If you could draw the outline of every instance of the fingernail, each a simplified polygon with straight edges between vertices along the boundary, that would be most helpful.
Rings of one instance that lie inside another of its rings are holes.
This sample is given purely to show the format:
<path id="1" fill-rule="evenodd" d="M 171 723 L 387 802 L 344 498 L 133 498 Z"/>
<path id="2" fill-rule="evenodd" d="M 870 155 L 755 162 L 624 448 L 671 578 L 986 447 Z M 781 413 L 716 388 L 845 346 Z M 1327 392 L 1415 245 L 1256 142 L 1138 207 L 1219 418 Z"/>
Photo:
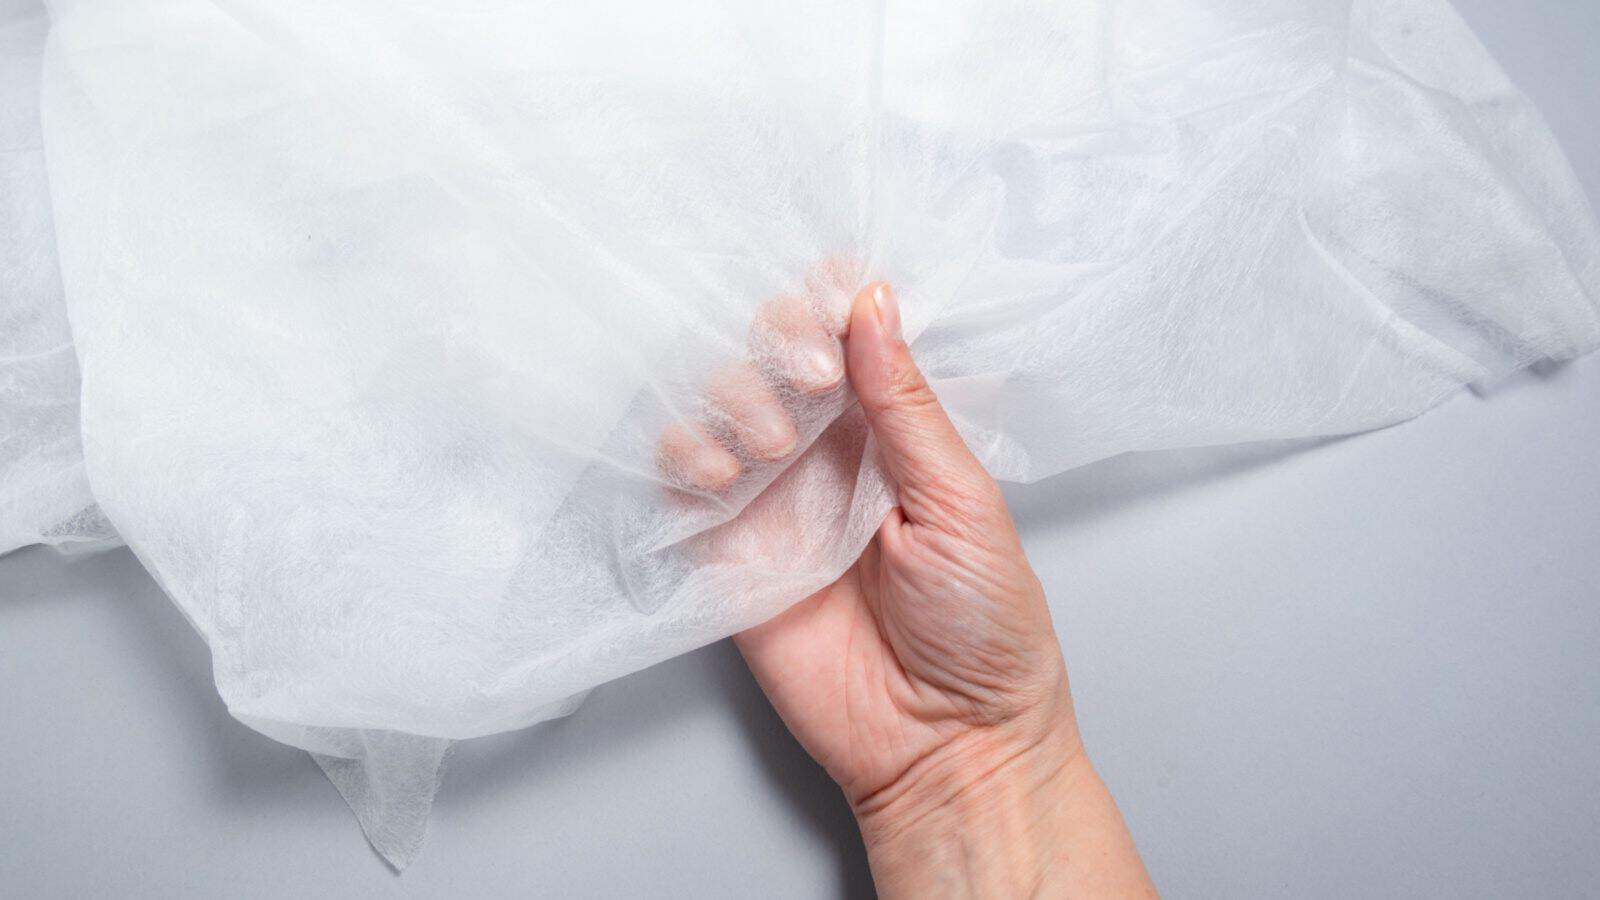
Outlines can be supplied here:
<path id="1" fill-rule="evenodd" d="M 836 385 L 843 379 L 844 373 L 842 355 L 838 347 L 834 346 L 820 346 L 813 349 L 806 355 L 804 378 L 812 390 L 826 390 Z"/>
<path id="2" fill-rule="evenodd" d="M 765 458 L 774 459 L 785 457 L 793 450 L 798 439 L 798 435 L 789 417 L 778 410 L 762 407 L 752 412 L 748 425 L 754 441 L 758 445 L 757 452 Z"/>
<path id="3" fill-rule="evenodd" d="M 885 282 L 881 282 L 875 288 L 872 295 L 875 307 L 880 323 L 886 332 L 896 337 L 901 336 L 901 323 L 897 299 L 891 286 Z"/>
<path id="4" fill-rule="evenodd" d="M 705 489 L 720 490 L 735 480 L 739 474 L 739 466 L 737 460 L 729 453 L 713 446 L 702 446 L 691 457 L 689 477 L 697 485 Z"/>

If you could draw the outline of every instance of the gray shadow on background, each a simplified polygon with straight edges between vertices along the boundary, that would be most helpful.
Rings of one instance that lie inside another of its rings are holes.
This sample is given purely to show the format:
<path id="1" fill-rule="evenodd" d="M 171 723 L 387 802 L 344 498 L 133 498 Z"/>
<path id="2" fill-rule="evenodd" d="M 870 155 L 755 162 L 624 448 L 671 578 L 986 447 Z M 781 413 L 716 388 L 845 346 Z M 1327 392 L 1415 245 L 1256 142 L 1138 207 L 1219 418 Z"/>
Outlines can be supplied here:
<path id="1" fill-rule="evenodd" d="M 77 602 L 92 604 L 97 614 L 114 623 L 113 632 L 123 644 L 123 656 L 153 673 L 152 680 L 173 685 L 171 689 L 156 692 L 150 701 L 175 715 L 190 731 L 208 736 L 209 750 L 197 750 L 191 760 L 212 781 L 219 806 L 250 818 L 263 808 L 286 809 L 300 804 L 304 790 L 284 791 L 290 781 L 303 787 L 323 780 L 319 769 L 305 752 L 270 740 L 232 718 L 217 692 L 207 644 L 126 547 L 67 556 L 45 547 L 28 547 L 0 557 L 8 582 L 16 588 L 0 605 L 0 621 L 16 603 L 35 604 Z M 105 591 L 107 585 L 117 585 L 121 590 Z"/>
<path id="2" fill-rule="evenodd" d="M 1122 454 L 1026 485 L 1010 484 L 1004 485 L 1008 506 L 1025 538 L 1030 529 L 1068 526 L 1113 513 L 1129 505 L 1240 476 L 1280 463 L 1291 457 L 1353 438 L 1345 436 L 1262 442 Z"/>
<path id="3" fill-rule="evenodd" d="M 760 690 L 731 641 L 724 640 L 599 687 L 574 715 L 516 732 L 459 745 L 435 805 L 441 810 L 470 806 L 475 800 L 509 791 L 538 793 L 540 783 L 562 778 L 567 768 L 602 762 L 660 732 L 666 724 L 697 709 L 720 704 L 730 709 L 761 762 L 766 783 L 799 812 L 806 826 L 835 856 L 837 881 L 842 897 L 874 897 L 866 856 L 851 813 L 838 787 L 797 743 Z"/>

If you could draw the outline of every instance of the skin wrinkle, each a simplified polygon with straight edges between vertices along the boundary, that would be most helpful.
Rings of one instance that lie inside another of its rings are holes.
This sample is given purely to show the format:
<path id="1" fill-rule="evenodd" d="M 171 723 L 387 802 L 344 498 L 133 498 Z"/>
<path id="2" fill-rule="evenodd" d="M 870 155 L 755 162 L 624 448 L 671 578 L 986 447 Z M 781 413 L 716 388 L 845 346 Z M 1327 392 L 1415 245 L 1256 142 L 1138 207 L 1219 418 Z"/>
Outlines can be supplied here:
<path id="1" fill-rule="evenodd" d="M 1024 756 L 1037 750 L 1047 740 L 1047 735 L 1041 735 L 1021 745 L 1009 750 L 985 765 L 970 767 L 963 774 L 963 783 L 942 799 L 942 804 L 929 804 L 906 817 L 894 822 L 884 837 L 891 840 L 901 832 L 911 829 L 924 817 L 937 813 L 942 805 L 952 802 L 965 792 L 978 790 L 999 771 L 1008 767 Z M 919 789 L 926 789 L 925 781 L 949 776 L 949 772 L 930 766 L 935 754 L 930 752 L 914 760 L 903 773 L 888 785 L 863 797 L 854 804 L 859 816 L 866 818 L 883 815 L 894 803 L 912 795 Z M 1065 765 L 1064 761 L 1054 764 L 1057 770 Z M 946 748 L 937 748 L 945 752 L 951 752 Z"/>
<path id="2" fill-rule="evenodd" d="M 981 566 L 964 566 L 959 560 L 955 565 L 966 568 L 946 583 L 934 586 L 929 593 L 960 594 L 968 601 L 951 604 L 958 610 L 976 612 L 986 617 L 991 628 L 997 625 L 1004 627 L 1005 618 L 986 597 L 991 596 L 1004 596 L 1006 589 L 992 581 L 988 584 L 974 587 L 971 583 L 985 580 Z M 953 631 L 950 645 L 929 649 L 910 644 L 913 650 L 926 657 L 960 661 L 971 654 L 989 650 L 983 644 L 969 645 L 965 639 L 969 636 L 982 631 L 982 627 L 971 626 Z M 925 565 L 936 571 L 951 565 L 943 561 L 954 558 L 950 554 L 929 553 Z M 974 694 L 969 697 L 975 705 L 981 707 L 989 697 Z M 998 685 L 994 683 L 986 684 L 979 682 L 978 686 L 986 689 L 984 694 L 992 694 Z M 999 660 L 990 660 L 992 665 Z"/>

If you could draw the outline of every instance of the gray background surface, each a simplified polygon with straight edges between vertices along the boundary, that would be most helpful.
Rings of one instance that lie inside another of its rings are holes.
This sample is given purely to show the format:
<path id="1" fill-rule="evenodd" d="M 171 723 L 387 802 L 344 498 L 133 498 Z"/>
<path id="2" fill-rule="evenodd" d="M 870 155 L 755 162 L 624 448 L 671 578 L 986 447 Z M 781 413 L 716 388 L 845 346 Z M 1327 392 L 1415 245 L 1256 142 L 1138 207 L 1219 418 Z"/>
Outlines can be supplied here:
<path id="1" fill-rule="evenodd" d="M 1483 397 L 1467 393 L 1419 420 L 1375 434 L 1290 448 L 1254 447 L 1121 458 L 1012 494 L 1030 553 L 1048 589 L 1064 640 L 1089 749 L 1119 798 L 1156 880 L 1170 896 L 1581 896 L 1600 890 L 1600 357 L 1519 378 Z M 368 850 L 352 817 L 309 757 L 234 723 L 214 694 L 204 645 L 126 551 L 73 562 L 34 548 L 0 559 L 0 896 L 656 895 L 822 897 L 871 892 L 862 852 L 842 799 L 787 735 L 726 641 L 602 688 L 574 718 L 461 746 L 448 769 L 425 850 L 411 869 L 397 878 Z M 1515 79 L 1540 103 L 1591 194 L 1600 199 L 1600 2 L 1475 0 L 1458 4 Z"/>

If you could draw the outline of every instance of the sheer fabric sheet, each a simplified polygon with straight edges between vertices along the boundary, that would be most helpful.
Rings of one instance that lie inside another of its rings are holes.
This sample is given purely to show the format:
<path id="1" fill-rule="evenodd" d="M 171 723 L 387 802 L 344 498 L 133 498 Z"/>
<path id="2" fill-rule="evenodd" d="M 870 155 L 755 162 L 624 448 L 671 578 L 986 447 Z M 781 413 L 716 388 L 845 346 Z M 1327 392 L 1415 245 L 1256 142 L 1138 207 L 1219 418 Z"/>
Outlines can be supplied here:
<path id="1" fill-rule="evenodd" d="M 218 691 L 242 722 L 317 754 L 382 853 L 401 866 L 416 852 L 447 742 L 519 728 L 567 710 L 586 689 L 760 622 L 829 582 L 858 554 L 894 500 L 847 387 L 782 395 L 801 428 L 797 451 L 779 460 L 749 459 L 725 491 L 685 491 L 661 470 L 657 442 L 674 421 L 717 422 L 702 400 L 710 373 L 745 360 L 775 384 L 797 351 L 759 318 L 775 298 L 795 298 L 821 323 L 835 323 L 863 279 L 895 284 L 916 354 L 973 448 L 999 478 L 1027 482 L 1121 452 L 1362 431 L 1413 417 L 1461 387 L 1596 346 L 1600 253 L 1592 213 L 1544 124 L 1443 0 L 1073 0 L 1061 3 L 504 2 L 283 4 L 251 0 L 62 0 L 3 24 L 5 141 L 0 356 L 0 550 L 38 541 L 106 543 L 114 526 L 211 645 Z"/>

